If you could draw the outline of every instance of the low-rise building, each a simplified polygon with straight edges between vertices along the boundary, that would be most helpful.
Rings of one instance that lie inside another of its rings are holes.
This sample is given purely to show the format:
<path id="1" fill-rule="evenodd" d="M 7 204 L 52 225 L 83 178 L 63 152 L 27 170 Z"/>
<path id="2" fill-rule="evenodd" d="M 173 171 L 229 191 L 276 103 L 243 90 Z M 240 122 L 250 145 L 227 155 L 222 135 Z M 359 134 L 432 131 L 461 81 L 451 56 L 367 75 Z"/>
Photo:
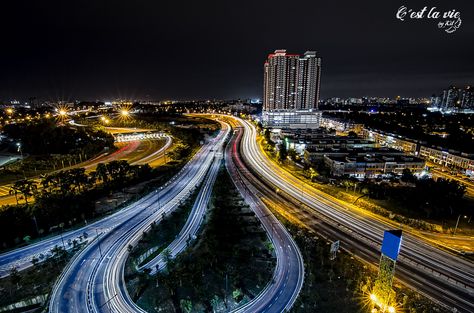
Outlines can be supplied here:
<path id="1" fill-rule="evenodd" d="M 419 155 L 429 161 L 433 163 L 438 164 L 445 167 L 464 170 L 467 174 L 474 172 L 474 155 L 455 151 L 451 150 L 445 150 L 441 148 L 437 148 L 425 146 L 421 146 L 420 149 Z"/>
<path id="2" fill-rule="evenodd" d="M 400 151 L 384 147 L 380 148 L 368 147 L 358 147 L 356 148 L 350 147 L 346 148 L 309 148 L 305 149 L 304 154 L 304 159 L 305 163 L 310 164 L 317 161 L 321 160 L 326 156 L 342 157 L 349 156 L 364 156 L 368 155 L 389 156 L 396 155 L 401 156 L 406 155 L 401 151 Z"/>
<path id="3" fill-rule="evenodd" d="M 335 176 L 347 176 L 361 179 L 366 178 L 374 178 L 383 177 L 392 174 L 401 175 L 404 169 L 408 169 L 413 173 L 419 173 L 424 169 L 425 163 L 422 159 L 413 156 L 395 155 L 377 155 L 355 156 L 329 156 L 324 156 L 324 161 L 331 171 L 331 174 Z"/>
<path id="4" fill-rule="evenodd" d="M 337 132 L 346 133 L 352 131 L 359 135 L 362 131 L 364 127 L 364 125 L 359 123 L 356 123 L 352 121 L 338 118 L 330 117 L 322 117 L 321 120 L 321 127 L 324 127 L 328 129 L 333 129 L 337 131 Z"/>
<path id="5" fill-rule="evenodd" d="M 418 149 L 419 143 L 413 140 L 408 139 L 403 137 L 402 136 L 369 129 L 363 128 L 361 135 L 364 138 L 374 141 L 377 145 L 382 146 L 388 147 L 394 149 L 399 150 L 411 155 L 418 155 Z"/>
<path id="6" fill-rule="evenodd" d="M 316 129 L 289 129 L 281 130 L 277 133 L 279 134 L 278 142 L 286 141 L 289 149 L 290 148 L 294 149 L 303 156 L 305 150 L 324 150 L 333 149 L 356 148 L 371 148 L 375 147 L 375 143 L 367 139 L 347 136 L 338 136 L 324 128 L 320 128 Z"/>
<path id="7" fill-rule="evenodd" d="M 262 122 L 265 127 L 287 129 L 298 129 L 319 128 L 320 126 L 321 113 L 319 111 L 305 110 L 277 110 L 273 111 L 264 111 L 262 114 Z"/>

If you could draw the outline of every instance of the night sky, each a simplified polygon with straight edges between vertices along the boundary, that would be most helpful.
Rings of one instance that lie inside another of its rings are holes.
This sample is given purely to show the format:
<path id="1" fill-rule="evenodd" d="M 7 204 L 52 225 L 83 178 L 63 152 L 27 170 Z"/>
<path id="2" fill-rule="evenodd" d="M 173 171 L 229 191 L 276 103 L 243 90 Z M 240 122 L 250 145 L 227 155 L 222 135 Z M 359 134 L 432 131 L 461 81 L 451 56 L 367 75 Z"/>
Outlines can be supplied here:
<path id="1" fill-rule="evenodd" d="M 474 1 L 393 1 L 324 1 L 227 1 L 159 1 L 17 1 L 3 1 L 0 5 L 0 100 L 21 99 L 36 97 L 46 100 L 85 100 L 126 98 L 158 100 L 163 99 L 262 98 L 263 64 L 268 54 L 276 49 L 286 49 L 290 52 L 301 53 L 307 50 L 316 50 L 323 59 L 321 97 L 378 96 L 427 96 L 440 92 L 450 84 L 474 84 Z M 403 5 L 418 10 L 426 6 L 435 6 L 442 12 L 453 8 L 461 12 L 462 26 L 451 35 L 438 28 L 436 21 L 426 19 L 398 21 L 395 16 L 398 8 Z"/>

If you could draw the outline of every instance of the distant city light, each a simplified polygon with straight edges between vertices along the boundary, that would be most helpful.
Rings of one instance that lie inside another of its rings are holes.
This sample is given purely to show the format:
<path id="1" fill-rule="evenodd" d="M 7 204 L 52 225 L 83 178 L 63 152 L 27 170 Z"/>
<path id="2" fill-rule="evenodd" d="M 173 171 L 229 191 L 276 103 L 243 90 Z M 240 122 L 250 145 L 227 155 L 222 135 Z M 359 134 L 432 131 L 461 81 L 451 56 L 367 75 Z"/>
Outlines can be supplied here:
<path id="1" fill-rule="evenodd" d="M 375 302 L 377 301 L 377 298 L 375 294 L 370 294 L 370 299 Z"/>

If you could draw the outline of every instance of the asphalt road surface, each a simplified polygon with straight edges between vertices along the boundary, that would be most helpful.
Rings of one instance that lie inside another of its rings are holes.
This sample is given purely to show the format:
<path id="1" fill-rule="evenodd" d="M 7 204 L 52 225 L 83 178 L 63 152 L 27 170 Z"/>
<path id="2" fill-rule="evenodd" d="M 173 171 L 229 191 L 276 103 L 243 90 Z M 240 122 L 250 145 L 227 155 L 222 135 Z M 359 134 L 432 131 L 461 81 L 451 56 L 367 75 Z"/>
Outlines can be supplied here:
<path id="1" fill-rule="evenodd" d="M 244 128 L 244 134 L 241 147 L 242 156 L 249 168 L 257 174 L 259 180 L 263 181 L 274 190 L 281 190 L 287 197 L 296 201 L 302 209 L 296 210 L 295 215 L 308 215 L 312 218 L 305 223 L 312 223 L 316 230 L 325 234 L 334 240 L 341 240 L 343 248 L 351 251 L 365 260 L 374 263 L 378 262 L 380 255 L 379 251 L 383 236 L 383 231 L 394 227 L 367 215 L 362 216 L 355 210 L 349 210 L 347 204 L 325 194 L 301 181 L 269 160 L 260 149 L 256 141 L 256 129 L 251 123 L 238 119 Z M 474 312 L 474 268 L 470 262 L 433 246 L 405 231 L 399 259 L 397 263 L 396 276 L 400 281 L 448 308 L 462 312 Z"/>

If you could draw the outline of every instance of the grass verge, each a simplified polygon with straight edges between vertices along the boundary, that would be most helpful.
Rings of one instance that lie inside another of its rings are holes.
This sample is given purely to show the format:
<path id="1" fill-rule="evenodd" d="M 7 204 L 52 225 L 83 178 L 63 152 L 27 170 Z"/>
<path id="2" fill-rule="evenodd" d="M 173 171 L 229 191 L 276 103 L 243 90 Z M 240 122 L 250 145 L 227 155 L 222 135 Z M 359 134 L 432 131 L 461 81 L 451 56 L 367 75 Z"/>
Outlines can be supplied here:
<path id="1" fill-rule="evenodd" d="M 276 261 L 271 245 L 266 234 L 254 214 L 244 202 L 231 180 L 226 170 L 222 167 L 219 173 L 214 187 L 210 210 L 201 233 L 190 247 L 175 259 L 168 262 L 166 270 L 153 277 L 143 275 L 144 292 L 135 301 L 143 308 L 149 312 L 223 312 L 248 301 L 257 295 L 271 279 Z"/>

